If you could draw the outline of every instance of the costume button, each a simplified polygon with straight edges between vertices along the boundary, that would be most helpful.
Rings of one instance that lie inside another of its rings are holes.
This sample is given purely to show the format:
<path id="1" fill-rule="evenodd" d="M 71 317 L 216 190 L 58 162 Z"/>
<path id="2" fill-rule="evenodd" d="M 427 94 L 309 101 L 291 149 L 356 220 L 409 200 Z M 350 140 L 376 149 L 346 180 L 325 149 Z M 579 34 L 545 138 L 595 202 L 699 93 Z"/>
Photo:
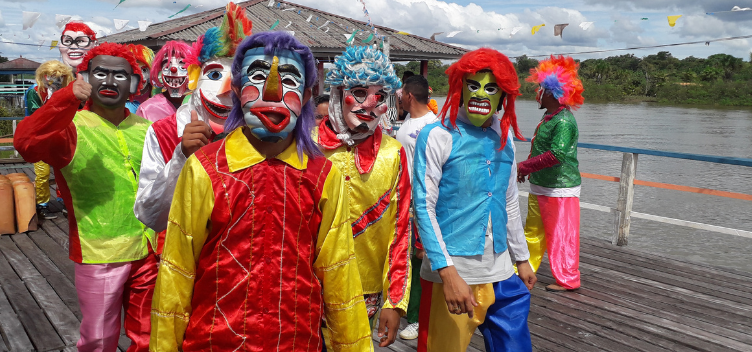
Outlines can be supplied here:
<path id="1" fill-rule="evenodd" d="M 268 206 L 267 208 L 267 212 L 270 213 L 272 213 L 273 209 L 271 206 Z"/>
<path id="2" fill-rule="evenodd" d="M 487 128 L 482 128 L 482 131 L 485 132 L 486 132 Z"/>
<path id="3" fill-rule="evenodd" d="M 492 196 L 492 192 L 488 192 L 488 196 L 491 197 Z"/>
<path id="4" fill-rule="evenodd" d="M 490 165 L 492 163 L 490 162 L 492 161 L 488 160 L 486 161 L 487 165 Z"/>
<path id="5" fill-rule="evenodd" d="M 348 181 L 350 180 L 350 176 L 345 176 L 345 180 Z"/>

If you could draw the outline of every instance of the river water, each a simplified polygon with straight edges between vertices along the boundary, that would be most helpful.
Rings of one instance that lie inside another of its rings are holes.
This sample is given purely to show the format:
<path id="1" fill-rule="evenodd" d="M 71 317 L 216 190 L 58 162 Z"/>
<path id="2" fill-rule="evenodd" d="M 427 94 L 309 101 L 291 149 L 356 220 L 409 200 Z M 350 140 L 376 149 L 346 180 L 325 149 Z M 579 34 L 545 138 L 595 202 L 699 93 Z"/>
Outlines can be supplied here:
<path id="1" fill-rule="evenodd" d="M 752 109 L 735 109 L 668 106 L 650 103 L 636 104 L 587 104 L 574 113 L 579 125 L 581 142 L 699 154 L 752 158 Z M 630 248 L 700 264 L 733 268 L 739 270 L 752 271 L 752 239 L 640 219 L 632 218 L 629 241 Z M 714 196 L 659 189 L 636 185 L 633 211 L 743 230 L 752 231 L 752 202 Z M 740 166 L 640 155 L 637 166 L 637 179 L 642 180 L 752 194 L 752 168 Z M 619 177 L 623 153 L 579 148 L 580 171 L 584 172 Z M 581 201 L 615 208 L 618 195 L 618 183 L 583 178 Z M 581 235 L 608 240 L 612 238 L 614 222 L 613 214 L 593 210 L 581 209 Z M 524 136 L 529 139 L 542 116 L 535 101 L 522 100 L 517 102 L 518 123 Z M 517 160 L 524 160 L 530 149 L 530 143 L 517 141 Z M 524 219 L 527 211 L 527 199 L 521 196 L 520 201 Z M 520 190 L 529 191 L 526 183 L 520 186 Z M 441 107 L 445 98 L 436 98 Z"/>

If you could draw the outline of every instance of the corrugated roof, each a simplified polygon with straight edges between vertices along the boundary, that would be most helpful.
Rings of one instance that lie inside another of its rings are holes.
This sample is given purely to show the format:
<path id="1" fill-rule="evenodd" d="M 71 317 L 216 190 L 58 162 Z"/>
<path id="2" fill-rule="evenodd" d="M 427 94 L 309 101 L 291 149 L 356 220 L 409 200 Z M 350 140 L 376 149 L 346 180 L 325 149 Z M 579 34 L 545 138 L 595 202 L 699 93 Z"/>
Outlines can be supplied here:
<path id="1" fill-rule="evenodd" d="M 0 71 L 20 70 L 23 71 L 35 71 L 41 64 L 37 62 L 21 57 L 16 59 L 1 63 L 0 64 Z"/>
<path id="2" fill-rule="evenodd" d="M 253 33 L 268 31 L 276 21 L 281 21 L 275 30 L 294 31 L 297 39 L 309 46 L 318 59 L 332 57 L 342 52 L 347 47 L 345 35 L 350 35 L 356 29 L 360 31 L 353 44 L 365 45 L 361 42 L 368 37 L 370 30 L 366 22 L 336 15 L 286 1 L 274 1 L 274 7 L 268 7 L 269 0 L 251 0 L 237 4 L 247 9 L 248 16 L 253 22 Z M 193 42 L 210 28 L 219 25 L 224 12 L 224 7 L 150 25 L 144 32 L 137 29 L 127 31 L 102 38 L 103 42 L 130 43 L 146 45 L 152 47 L 158 47 L 170 40 L 182 40 L 188 42 Z M 398 34 L 397 30 L 376 25 L 379 35 L 387 35 L 390 45 L 390 57 L 395 61 L 438 59 L 457 59 L 468 50 L 419 36 Z M 306 20 L 312 15 L 311 22 Z"/>

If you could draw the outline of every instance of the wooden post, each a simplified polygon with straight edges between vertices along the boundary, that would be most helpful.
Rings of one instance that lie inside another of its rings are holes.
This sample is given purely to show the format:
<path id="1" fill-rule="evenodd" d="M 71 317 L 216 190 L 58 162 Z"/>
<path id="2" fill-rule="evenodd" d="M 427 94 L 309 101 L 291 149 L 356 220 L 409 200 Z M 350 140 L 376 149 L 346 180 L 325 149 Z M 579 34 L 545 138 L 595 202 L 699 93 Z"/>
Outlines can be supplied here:
<path id="1" fill-rule="evenodd" d="M 428 78 L 428 60 L 422 60 L 420 63 L 420 74 L 426 78 Z"/>
<path id="2" fill-rule="evenodd" d="M 630 153 L 624 153 L 620 179 L 619 190 L 616 213 L 616 224 L 612 244 L 625 247 L 628 243 L 628 238 L 630 226 L 630 216 L 633 204 L 634 188 L 634 182 L 636 175 L 636 170 L 638 154 Z"/>
<path id="3" fill-rule="evenodd" d="M 324 93 L 324 83 L 325 79 L 324 62 L 322 61 L 318 61 L 317 66 L 317 77 L 318 79 L 317 92 L 313 92 L 316 94 L 314 95 L 320 95 Z"/>

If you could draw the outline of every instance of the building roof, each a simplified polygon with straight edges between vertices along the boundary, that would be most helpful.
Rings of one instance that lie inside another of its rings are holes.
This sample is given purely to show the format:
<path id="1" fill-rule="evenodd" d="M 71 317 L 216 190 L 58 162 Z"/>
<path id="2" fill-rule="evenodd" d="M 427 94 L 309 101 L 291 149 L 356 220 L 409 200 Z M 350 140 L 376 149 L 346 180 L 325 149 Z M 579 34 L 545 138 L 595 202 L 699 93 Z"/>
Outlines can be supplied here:
<path id="1" fill-rule="evenodd" d="M 355 45 L 366 45 L 361 43 L 368 38 L 370 29 L 367 23 L 300 5 L 287 1 L 252 0 L 238 3 L 238 5 L 247 9 L 248 17 L 252 20 L 254 33 L 268 31 L 277 20 L 279 23 L 275 30 L 293 31 L 296 38 L 310 47 L 316 58 L 332 58 L 345 50 L 347 37 L 355 30 L 360 30 L 354 41 Z M 224 12 L 224 7 L 215 9 L 150 25 L 145 32 L 135 29 L 104 37 L 100 41 L 141 44 L 152 47 L 158 47 L 171 40 L 181 40 L 191 43 L 210 28 L 219 25 Z M 400 34 L 397 30 L 377 25 L 378 34 L 387 36 L 390 46 L 390 58 L 394 61 L 413 61 L 433 59 L 451 60 L 461 57 L 468 50 L 426 38 L 408 34 Z"/>
<path id="2" fill-rule="evenodd" d="M 0 64 L 0 74 L 7 74 L 34 73 L 41 64 L 37 62 L 21 57 L 16 59 L 1 63 Z"/>

